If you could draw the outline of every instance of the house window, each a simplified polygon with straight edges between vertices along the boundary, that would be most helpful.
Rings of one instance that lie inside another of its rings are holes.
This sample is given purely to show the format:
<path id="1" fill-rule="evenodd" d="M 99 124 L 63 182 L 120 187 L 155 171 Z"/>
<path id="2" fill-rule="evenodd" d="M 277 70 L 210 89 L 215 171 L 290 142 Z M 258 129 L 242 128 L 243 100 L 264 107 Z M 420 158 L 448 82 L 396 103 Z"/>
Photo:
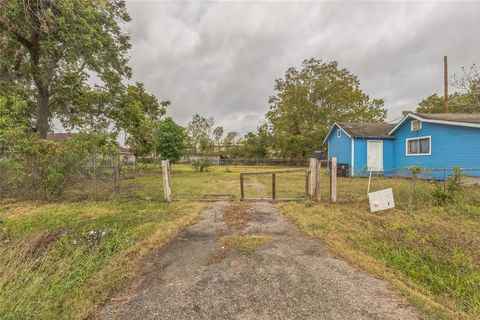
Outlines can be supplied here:
<path id="1" fill-rule="evenodd" d="M 340 138 L 342 133 L 341 130 L 342 129 L 337 129 L 337 138 Z"/>
<path id="2" fill-rule="evenodd" d="M 422 122 L 419 120 L 415 120 L 411 121 L 411 131 L 420 131 L 418 130 L 422 129 Z"/>
<path id="3" fill-rule="evenodd" d="M 418 155 L 430 155 L 431 153 L 431 137 L 418 137 L 420 138 L 415 138 L 407 139 L 406 142 L 406 154 L 407 156 Z"/>

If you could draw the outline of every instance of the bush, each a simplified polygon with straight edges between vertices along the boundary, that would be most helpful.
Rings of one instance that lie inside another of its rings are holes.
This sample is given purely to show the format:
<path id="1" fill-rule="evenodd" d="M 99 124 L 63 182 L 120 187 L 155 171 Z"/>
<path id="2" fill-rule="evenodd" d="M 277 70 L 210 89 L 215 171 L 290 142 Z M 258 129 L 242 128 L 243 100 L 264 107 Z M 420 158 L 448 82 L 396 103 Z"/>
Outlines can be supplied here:
<path id="1" fill-rule="evenodd" d="M 444 187 L 439 186 L 434 190 L 433 195 L 434 200 L 437 205 L 445 205 L 453 203 L 457 201 L 462 190 L 461 179 L 462 181 L 462 175 L 460 167 L 453 167 L 453 176 L 450 177 L 448 181 Z"/>
<path id="2" fill-rule="evenodd" d="M 17 196 L 27 195 L 30 197 L 32 193 L 36 193 L 43 197 L 55 197 L 61 195 L 67 181 L 72 176 L 81 168 L 90 165 L 94 162 L 101 162 L 107 159 L 111 160 L 118 157 L 118 147 L 114 141 L 109 139 L 108 134 L 98 133 L 92 134 L 80 133 L 73 138 L 69 139 L 62 143 L 41 139 L 31 133 L 16 138 L 3 139 L 0 149 L 4 151 L 5 156 L 0 161 L 0 168 L 2 172 L 0 176 L 0 183 L 2 190 L 13 193 Z M 3 134 L 4 138 L 9 136 Z"/>
<path id="3" fill-rule="evenodd" d="M 211 162 L 207 159 L 196 159 L 191 162 L 191 166 L 192 166 L 195 172 L 205 172 L 209 171 L 209 167 L 211 166 Z"/>

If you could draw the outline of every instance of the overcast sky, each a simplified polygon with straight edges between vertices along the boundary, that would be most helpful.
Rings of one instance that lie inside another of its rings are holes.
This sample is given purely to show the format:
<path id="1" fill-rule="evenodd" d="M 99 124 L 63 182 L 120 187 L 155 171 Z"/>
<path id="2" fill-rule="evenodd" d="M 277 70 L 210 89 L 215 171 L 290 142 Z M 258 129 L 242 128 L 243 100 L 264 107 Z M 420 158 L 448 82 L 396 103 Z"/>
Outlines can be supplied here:
<path id="1" fill-rule="evenodd" d="M 274 80 L 282 76 L 289 66 L 299 67 L 303 59 L 314 57 L 327 61 L 334 60 L 358 76 L 363 90 L 372 97 L 384 99 L 389 111 L 388 120 L 400 117 L 402 110 L 413 109 L 421 99 L 435 92 L 443 94 L 443 56 L 448 54 L 450 74 L 459 73 L 461 67 L 480 63 L 480 2 L 279 2 L 263 1 L 235 2 L 196 2 L 127 1 L 132 20 L 130 30 L 132 39 L 131 62 L 135 81 L 144 82 L 149 90 L 160 100 L 168 99 L 173 102 L 167 113 L 181 124 L 186 124 L 195 113 L 213 117 L 228 131 L 236 130 L 242 133 L 254 129 L 263 119 L 268 107 L 268 97 L 273 94 Z"/>

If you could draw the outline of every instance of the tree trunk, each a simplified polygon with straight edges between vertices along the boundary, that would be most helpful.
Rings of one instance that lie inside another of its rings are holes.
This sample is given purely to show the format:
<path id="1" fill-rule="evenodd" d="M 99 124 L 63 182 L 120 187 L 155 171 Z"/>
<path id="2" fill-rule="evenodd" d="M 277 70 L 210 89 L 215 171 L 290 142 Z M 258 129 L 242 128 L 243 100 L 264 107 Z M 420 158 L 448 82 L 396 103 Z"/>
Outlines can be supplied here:
<path id="1" fill-rule="evenodd" d="M 42 86 L 42 87 L 38 88 L 37 104 L 36 117 L 36 128 L 37 134 L 41 139 L 46 139 L 49 128 L 48 116 L 49 112 L 49 94 L 48 89 Z"/>

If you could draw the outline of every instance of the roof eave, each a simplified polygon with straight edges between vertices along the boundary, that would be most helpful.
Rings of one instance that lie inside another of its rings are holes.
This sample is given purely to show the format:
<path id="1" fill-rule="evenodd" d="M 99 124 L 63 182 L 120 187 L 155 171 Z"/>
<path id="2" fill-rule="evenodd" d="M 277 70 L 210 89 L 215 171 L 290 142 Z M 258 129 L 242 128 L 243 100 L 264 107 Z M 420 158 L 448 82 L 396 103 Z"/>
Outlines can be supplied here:
<path id="1" fill-rule="evenodd" d="M 406 119 L 411 118 L 422 121 L 422 122 L 431 123 L 450 125 L 462 126 L 467 127 L 480 128 L 480 124 L 476 123 L 463 122 L 446 120 L 442 120 L 428 119 L 424 118 L 417 114 L 413 113 L 408 113 L 389 133 L 389 135 L 391 135 L 401 126 L 402 126 Z"/>
<path id="2" fill-rule="evenodd" d="M 325 144 L 333 130 L 334 127 L 336 126 L 340 128 L 349 138 L 353 138 L 352 137 L 344 128 L 342 128 L 336 121 L 332 126 L 331 128 L 324 139 L 323 143 Z"/>

